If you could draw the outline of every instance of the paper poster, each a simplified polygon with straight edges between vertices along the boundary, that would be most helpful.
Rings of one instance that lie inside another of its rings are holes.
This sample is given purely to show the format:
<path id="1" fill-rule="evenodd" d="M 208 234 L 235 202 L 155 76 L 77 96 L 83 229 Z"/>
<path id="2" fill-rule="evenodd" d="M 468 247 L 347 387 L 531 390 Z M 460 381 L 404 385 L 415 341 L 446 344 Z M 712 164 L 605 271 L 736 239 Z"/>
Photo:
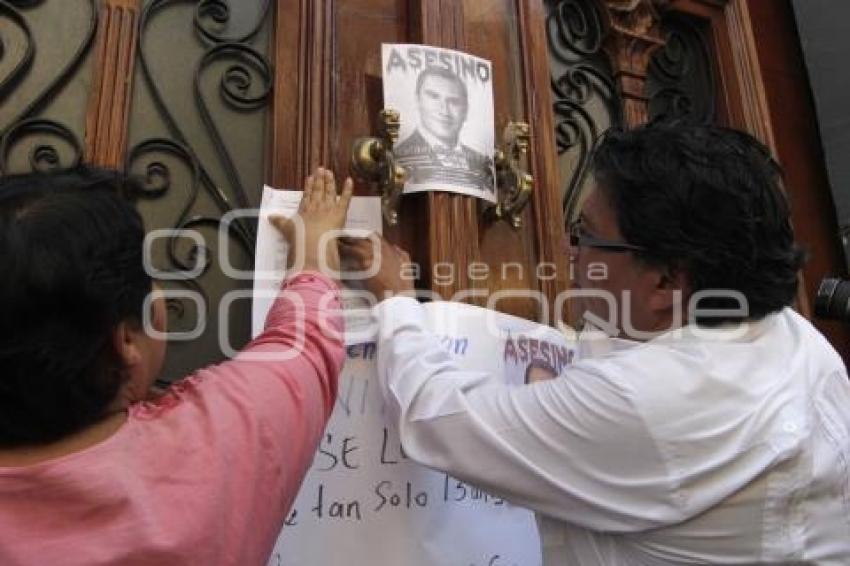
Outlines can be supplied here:
<path id="1" fill-rule="evenodd" d="M 404 193 L 436 190 L 457 192 L 497 202 L 493 166 L 494 144 L 494 116 L 492 66 L 490 61 L 462 52 L 430 46 L 407 44 L 382 44 L 384 107 L 400 111 L 400 137 L 392 150 L 399 163 L 408 170 L 409 177 Z"/>
<path id="2" fill-rule="evenodd" d="M 263 193 L 259 217 L 255 264 L 254 295 L 252 306 L 252 336 L 256 337 L 263 329 L 267 314 L 286 274 L 286 264 L 288 245 L 280 233 L 268 220 L 269 215 L 275 214 L 291 218 L 297 211 L 304 192 L 292 190 L 277 190 L 265 185 Z M 344 229 L 353 235 L 362 236 L 370 232 L 382 234 L 382 221 L 380 197 L 353 197 Z M 371 304 L 355 293 L 343 294 L 346 325 L 345 343 L 362 341 L 362 336 L 371 334 L 368 308 Z"/>
<path id="3" fill-rule="evenodd" d="M 366 343 L 347 347 L 347 359 L 341 376 L 339 397 L 321 444 L 268 564 L 275 566 L 539 566 L 542 560 L 537 526 L 532 513 L 438 471 L 430 470 L 405 458 L 395 424 L 388 419 L 376 376 L 376 344 Z M 560 374 L 572 359 L 573 351 L 559 332 L 521 319 L 462 304 L 442 302 L 426 305 L 430 326 L 440 338 L 441 343 L 462 367 L 486 371 L 518 387 L 526 380 L 529 366 L 546 368 L 546 377 Z"/>

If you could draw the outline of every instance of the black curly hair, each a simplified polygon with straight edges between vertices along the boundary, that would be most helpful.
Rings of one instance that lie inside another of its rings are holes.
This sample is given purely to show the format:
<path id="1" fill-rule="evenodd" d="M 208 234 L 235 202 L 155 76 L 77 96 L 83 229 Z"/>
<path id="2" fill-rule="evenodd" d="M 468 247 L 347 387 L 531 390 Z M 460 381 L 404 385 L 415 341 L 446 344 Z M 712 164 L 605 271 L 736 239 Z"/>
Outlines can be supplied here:
<path id="1" fill-rule="evenodd" d="M 134 182 L 114 172 L 80 168 L 73 170 L 6 177 L 0 180 L 0 272 L 3 278 L 0 301 L 0 448 L 53 442 L 102 419 L 123 383 L 120 359 L 112 344 L 112 331 L 121 321 L 141 322 L 143 303 L 153 284 L 143 265 L 143 222 L 126 196 L 138 189 Z"/>
<path id="2" fill-rule="evenodd" d="M 691 292 L 710 290 L 732 290 L 740 292 L 748 302 L 748 315 L 715 316 L 696 321 L 701 324 L 712 325 L 749 319 L 757 320 L 792 303 L 797 289 L 799 271 L 804 261 L 804 253 L 796 243 L 790 221 L 790 208 L 781 184 L 781 169 L 764 145 L 748 134 L 720 126 L 655 123 L 627 131 L 614 129 L 606 133 L 593 155 L 592 168 L 598 185 L 609 200 L 616 214 L 620 231 L 626 241 L 646 249 L 635 254 L 638 259 L 650 265 L 685 274 Z M 734 298 L 711 297 L 700 301 L 700 309 L 736 309 L 739 305 Z"/>

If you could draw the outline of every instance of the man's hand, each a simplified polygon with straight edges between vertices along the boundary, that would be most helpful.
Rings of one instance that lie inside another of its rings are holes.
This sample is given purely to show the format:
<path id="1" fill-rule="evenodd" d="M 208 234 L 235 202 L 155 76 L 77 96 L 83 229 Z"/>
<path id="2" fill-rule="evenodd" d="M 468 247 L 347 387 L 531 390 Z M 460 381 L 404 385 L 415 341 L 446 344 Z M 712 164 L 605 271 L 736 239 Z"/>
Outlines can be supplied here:
<path id="1" fill-rule="evenodd" d="M 378 301 L 393 295 L 400 295 L 415 296 L 415 291 L 412 279 L 403 277 L 406 265 L 411 265 L 411 261 L 407 252 L 380 237 L 380 247 L 376 249 L 371 239 L 351 238 L 341 238 L 339 242 L 342 253 L 353 269 L 364 271 L 371 270 L 373 265 L 378 264 L 378 271 L 376 275 L 364 281 L 366 290 L 372 293 Z"/>
<path id="2" fill-rule="evenodd" d="M 296 217 L 290 218 L 275 216 L 270 217 L 270 221 L 279 230 L 290 245 L 290 252 L 287 257 L 287 268 L 291 269 L 293 265 L 302 264 L 304 270 L 322 271 L 322 267 L 338 272 L 341 268 L 336 238 L 326 238 L 324 249 L 320 249 L 321 236 L 330 230 L 340 230 L 344 226 L 353 192 L 353 181 L 349 177 L 344 183 L 341 196 L 337 198 L 337 190 L 333 172 L 320 167 L 305 180 L 303 195 Z M 296 225 L 300 221 L 304 230 L 299 230 Z"/>

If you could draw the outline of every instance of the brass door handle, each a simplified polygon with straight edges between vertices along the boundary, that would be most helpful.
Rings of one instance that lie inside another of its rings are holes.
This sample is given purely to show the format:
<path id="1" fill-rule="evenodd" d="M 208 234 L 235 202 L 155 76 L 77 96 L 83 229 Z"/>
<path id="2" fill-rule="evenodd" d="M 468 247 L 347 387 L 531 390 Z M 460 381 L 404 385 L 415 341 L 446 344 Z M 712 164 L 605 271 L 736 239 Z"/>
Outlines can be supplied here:
<path id="1" fill-rule="evenodd" d="M 396 162 L 393 152 L 393 146 L 398 138 L 400 123 L 400 115 L 398 111 L 390 109 L 382 109 L 379 115 L 379 137 L 360 137 L 355 140 L 352 147 L 350 168 L 353 176 L 358 180 L 375 186 L 382 200 L 382 211 L 387 224 L 392 226 L 398 223 L 398 205 L 408 174 L 407 170 Z"/>
<path id="2" fill-rule="evenodd" d="M 530 128 L 528 123 L 511 121 L 505 127 L 503 134 L 502 148 L 495 149 L 494 158 L 497 190 L 499 194 L 499 203 L 485 208 L 485 214 L 491 219 L 507 220 L 516 230 L 522 226 L 521 215 L 530 198 L 534 188 L 534 178 L 526 171 L 530 136 Z"/>

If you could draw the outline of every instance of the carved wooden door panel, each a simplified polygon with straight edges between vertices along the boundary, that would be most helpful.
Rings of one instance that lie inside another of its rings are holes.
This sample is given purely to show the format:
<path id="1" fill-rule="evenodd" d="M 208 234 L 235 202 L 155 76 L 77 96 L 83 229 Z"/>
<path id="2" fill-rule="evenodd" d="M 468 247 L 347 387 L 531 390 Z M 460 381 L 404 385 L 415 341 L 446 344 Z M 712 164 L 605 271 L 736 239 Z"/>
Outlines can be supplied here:
<path id="1" fill-rule="evenodd" d="M 277 16 L 276 73 L 274 93 L 270 180 L 277 186 L 294 186 L 315 165 L 328 164 L 338 173 L 348 170 L 351 144 L 357 137 L 377 133 L 377 115 L 382 107 L 381 43 L 421 43 L 461 50 L 493 61 L 496 137 L 509 120 L 529 121 L 532 139 L 529 169 L 536 181 L 532 202 L 522 214 L 522 228 L 516 229 L 505 222 L 484 220 L 481 203 L 471 197 L 436 192 L 402 197 L 399 226 L 385 229 L 390 239 L 410 251 L 413 260 L 423 268 L 419 287 L 435 292 L 439 297 L 486 305 L 532 319 L 551 321 L 555 298 L 566 285 L 566 260 L 558 248 L 563 222 L 559 201 L 545 39 L 543 3 L 536 0 L 339 0 L 335 1 L 279 0 Z M 356 194 L 370 194 L 368 186 L 358 185 Z M 279 41 L 286 36 L 298 41 Z"/>

